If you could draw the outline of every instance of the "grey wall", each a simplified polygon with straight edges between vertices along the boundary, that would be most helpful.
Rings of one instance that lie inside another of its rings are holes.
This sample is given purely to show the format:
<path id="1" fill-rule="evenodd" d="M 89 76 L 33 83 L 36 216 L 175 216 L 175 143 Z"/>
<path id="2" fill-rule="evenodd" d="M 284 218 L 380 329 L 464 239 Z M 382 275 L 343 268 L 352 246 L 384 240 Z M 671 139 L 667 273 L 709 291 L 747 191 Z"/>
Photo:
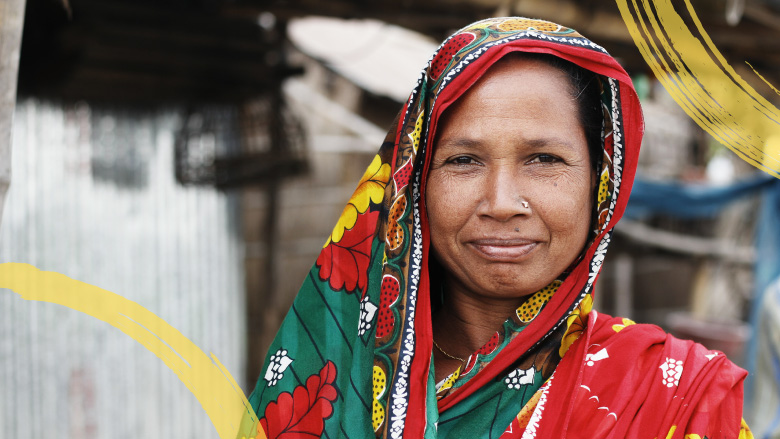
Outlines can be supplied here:
<path id="1" fill-rule="evenodd" d="M 168 322 L 207 353 L 213 352 L 235 377 L 243 377 L 245 360 L 244 267 L 236 198 L 209 188 L 184 188 L 173 180 L 173 139 L 181 117 L 175 110 L 146 114 L 91 109 L 86 105 L 64 108 L 32 100 L 18 104 L 14 128 L 14 181 L 5 204 L 5 214 L 0 231 L 0 262 L 26 262 L 109 290 L 137 302 Z M 0 290 L 0 438 L 56 437 L 61 438 L 217 438 L 217 434 L 200 405 L 172 371 L 153 354 L 120 331 L 96 319 L 57 305 L 25 301 L 9 290 Z"/>
<path id="2" fill-rule="evenodd" d="M 11 147 L 12 125 L 16 94 L 17 77 L 25 6 L 25 0 L 3 0 L 0 4 L 0 220 L 2 220 L 2 214 L 6 195 L 11 177 Z"/>

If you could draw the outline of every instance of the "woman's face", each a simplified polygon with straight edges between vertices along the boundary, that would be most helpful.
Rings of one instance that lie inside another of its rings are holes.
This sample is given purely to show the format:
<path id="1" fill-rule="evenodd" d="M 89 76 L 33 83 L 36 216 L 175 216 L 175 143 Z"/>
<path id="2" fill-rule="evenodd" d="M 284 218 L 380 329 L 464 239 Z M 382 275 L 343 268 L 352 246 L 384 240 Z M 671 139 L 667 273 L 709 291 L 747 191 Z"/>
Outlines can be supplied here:
<path id="1" fill-rule="evenodd" d="M 515 300 L 533 293 L 546 286 L 572 264 L 582 251 L 588 237 L 596 178 L 591 167 L 585 133 L 578 118 L 577 101 L 571 94 L 571 85 L 565 73 L 540 61 L 520 58 L 509 58 L 498 62 L 469 90 L 444 112 L 436 130 L 434 152 L 427 179 L 426 202 L 431 240 L 435 256 L 446 270 L 445 283 L 450 293 L 460 292 L 481 299 Z"/>

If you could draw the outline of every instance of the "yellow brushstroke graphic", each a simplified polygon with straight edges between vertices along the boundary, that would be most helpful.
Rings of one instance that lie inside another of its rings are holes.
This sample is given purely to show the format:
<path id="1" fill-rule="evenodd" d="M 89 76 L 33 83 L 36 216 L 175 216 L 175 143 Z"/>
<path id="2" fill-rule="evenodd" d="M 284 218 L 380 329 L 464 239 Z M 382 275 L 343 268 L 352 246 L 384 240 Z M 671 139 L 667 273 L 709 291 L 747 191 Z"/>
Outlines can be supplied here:
<path id="1" fill-rule="evenodd" d="M 124 332 L 159 357 L 180 379 L 200 402 L 222 439 L 232 439 L 237 436 L 254 437 L 257 433 L 257 418 L 244 394 L 231 375 L 213 354 L 208 356 L 180 332 L 140 305 L 111 292 L 70 278 L 59 273 L 42 271 L 29 264 L 3 263 L 0 267 L 0 287 L 12 290 L 24 299 L 59 304 L 84 313 L 108 323 Z"/>
<path id="2" fill-rule="evenodd" d="M 671 4 L 671 0 L 616 0 L 622 16 L 635 43 L 661 83 L 688 115 L 702 128 L 750 164 L 780 178 L 780 111 L 745 82 L 720 54 L 698 19 L 689 0 L 684 1 L 701 38 L 695 37 Z M 28 264 L 0 263 L 0 288 L 7 288 L 20 295 L 23 299 L 60 304 L 102 320 L 121 330 L 159 357 L 179 378 L 196 397 L 208 415 L 222 439 L 251 438 L 257 434 L 257 418 L 241 389 L 230 374 L 213 354 L 209 356 L 169 324 L 138 304 L 113 293 L 54 272 L 44 272 Z M 261 431 L 259 438 L 266 439 Z M 762 80 L 767 81 L 753 69 Z"/>
<path id="3" fill-rule="evenodd" d="M 664 87 L 689 116 L 702 128 L 748 163 L 775 176 L 780 178 L 780 152 L 775 146 L 780 140 L 780 111 L 743 80 L 723 57 L 703 28 L 689 0 L 685 0 L 685 4 L 701 39 L 694 35 L 674 8 L 670 0 L 616 0 L 622 16 L 634 41 L 644 58 Z"/>
<path id="4" fill-rule="evenodd" d="M 759 73 L 750 63 L 746 61 L 746 63 L 760 79 L 770 87 L 773 91 L 779 95 L 780 95 L 780 91 L 776 88 Z"/>

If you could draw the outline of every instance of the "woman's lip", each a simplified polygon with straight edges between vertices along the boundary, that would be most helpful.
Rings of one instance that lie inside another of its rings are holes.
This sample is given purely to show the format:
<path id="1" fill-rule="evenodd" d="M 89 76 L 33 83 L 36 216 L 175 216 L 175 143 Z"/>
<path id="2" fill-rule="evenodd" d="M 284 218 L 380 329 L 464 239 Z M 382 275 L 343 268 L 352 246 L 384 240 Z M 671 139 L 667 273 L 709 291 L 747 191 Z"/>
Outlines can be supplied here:
<path id="1" fill-rule="evenodd" d="M 472 247 L 488 259 L 499 261 L 511 261 L 516 260 L 525 256 L 534 250 L 539 245 L 537 241 L 526 239 L 481 239 L 468 242 Z"/>

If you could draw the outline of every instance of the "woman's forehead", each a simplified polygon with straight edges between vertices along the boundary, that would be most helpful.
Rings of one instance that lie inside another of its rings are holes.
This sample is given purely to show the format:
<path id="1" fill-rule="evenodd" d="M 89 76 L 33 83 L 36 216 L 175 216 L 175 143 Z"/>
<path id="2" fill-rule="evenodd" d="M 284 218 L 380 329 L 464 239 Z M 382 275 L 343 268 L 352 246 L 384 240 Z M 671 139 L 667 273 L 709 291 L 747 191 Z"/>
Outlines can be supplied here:
<path id="1" fill-rule="evenodd" d="M 524 120 L 532 120 L 545 113 L 550 117 L 565 117 L 574 123 L 578 121 L 576 100 L 571 96 L 569 80 L 563 72 L 545 63 L 532 59 L 514 58 L 493 66 L 441 114 L 437 128 L 436 141 L 441 141 L 443 134 L 475 130 L 479 128 L 480 121 L 503 119 L 508 123 L 522 125 Z M 468 121 L 468 127 L 463 123 Z"/>

